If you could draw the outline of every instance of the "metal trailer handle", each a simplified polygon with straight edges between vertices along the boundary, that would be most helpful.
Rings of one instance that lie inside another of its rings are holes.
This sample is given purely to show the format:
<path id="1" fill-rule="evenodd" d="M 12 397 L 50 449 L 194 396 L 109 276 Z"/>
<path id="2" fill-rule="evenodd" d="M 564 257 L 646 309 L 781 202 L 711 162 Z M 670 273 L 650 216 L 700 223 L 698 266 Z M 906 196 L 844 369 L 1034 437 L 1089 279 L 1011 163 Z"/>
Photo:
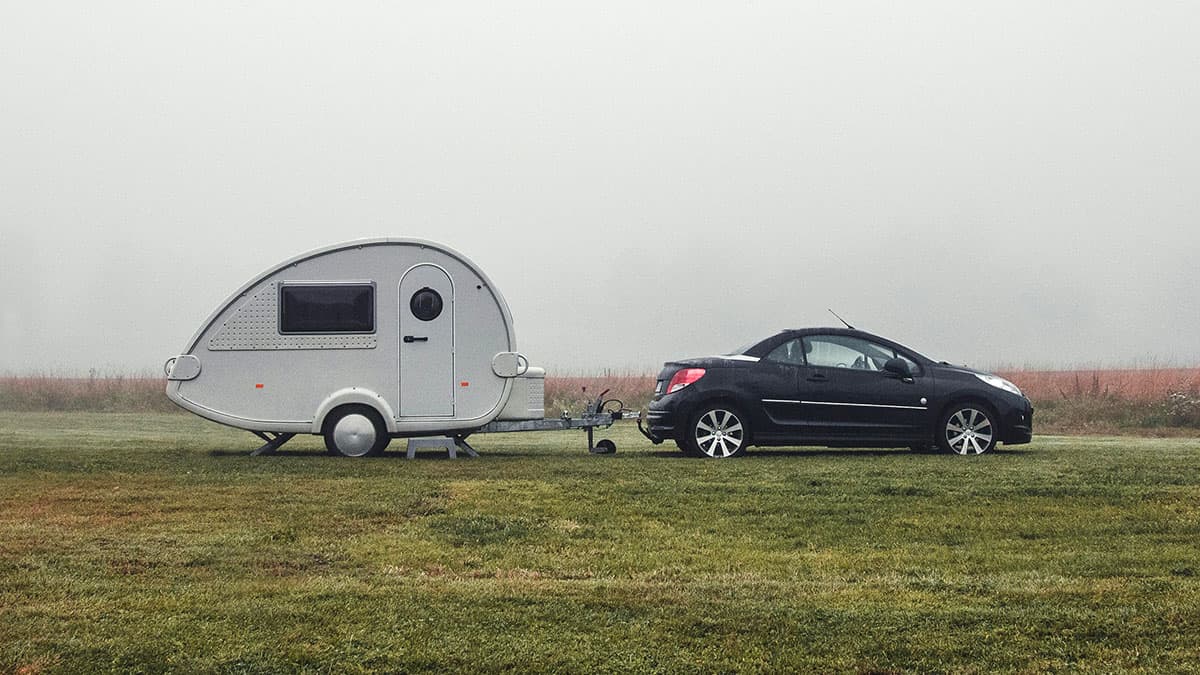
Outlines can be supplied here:
<path id="1" fill-rule="evenodd" d="M 516 354 L 517 364 L 517 370 L 516 377 L 519 377 L 527 373 L 530 367 L 530 363 L 527 357 L 522 354 L 518 353 Z M 522 363 L 523 362 L 524 366 L 522 369 Z"/>
<path id="2" fill-rule="evenodd" d="M 426 342 L 430 339 L 426 336 L 418 336 L 407 335 L 403 336 L 403 343 Z"/>
<path id="3" fill-rule="evenodd" d="M 174 363 L 177 359 L 177 357 L 172 357 L 167 360 L 164 364 L 164 374 L 168 377 L 170 377 L 172 367 Z"/>

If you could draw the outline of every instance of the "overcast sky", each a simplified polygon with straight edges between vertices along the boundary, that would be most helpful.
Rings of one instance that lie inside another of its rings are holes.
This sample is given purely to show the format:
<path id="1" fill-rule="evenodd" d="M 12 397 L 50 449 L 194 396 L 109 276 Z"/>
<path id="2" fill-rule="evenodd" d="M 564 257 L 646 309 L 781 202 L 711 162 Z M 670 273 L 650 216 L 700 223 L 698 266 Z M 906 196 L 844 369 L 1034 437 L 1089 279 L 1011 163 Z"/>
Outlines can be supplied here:
<path id="1" fill-rule="evenodd" d="M 781 328 L 831 324 L 830 306 L 864 329 L 897 339 L 935 358 L 979 365 L 1200 363 L 1200 4 L 1190 2 L 584 3 L 179 3 L 3 2 L 0 14 L 0 371 L 152 370 L 181 349 L 200 323 L 229 293 L 267 266 L 318 246 L 366 236 L 420 237 L 447 243 L 482 265 L 513 309 L 520 349 L 553 370 L 652 369 L 666 359 L 722 352 Z"/>

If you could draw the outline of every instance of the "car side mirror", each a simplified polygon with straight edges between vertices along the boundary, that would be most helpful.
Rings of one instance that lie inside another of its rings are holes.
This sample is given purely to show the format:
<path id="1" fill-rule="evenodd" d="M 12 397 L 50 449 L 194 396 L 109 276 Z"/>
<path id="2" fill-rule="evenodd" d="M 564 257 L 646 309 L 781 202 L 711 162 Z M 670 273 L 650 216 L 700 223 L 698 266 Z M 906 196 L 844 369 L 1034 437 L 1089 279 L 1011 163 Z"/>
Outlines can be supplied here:
<path id="1" fill-rule="evenodd" d="M 892 374 L 903 379 L 913 379 L 913 374 L 908 362 L 901 358 L 893 358 L 886 361 L 883 368 L 885 372 Z"/>

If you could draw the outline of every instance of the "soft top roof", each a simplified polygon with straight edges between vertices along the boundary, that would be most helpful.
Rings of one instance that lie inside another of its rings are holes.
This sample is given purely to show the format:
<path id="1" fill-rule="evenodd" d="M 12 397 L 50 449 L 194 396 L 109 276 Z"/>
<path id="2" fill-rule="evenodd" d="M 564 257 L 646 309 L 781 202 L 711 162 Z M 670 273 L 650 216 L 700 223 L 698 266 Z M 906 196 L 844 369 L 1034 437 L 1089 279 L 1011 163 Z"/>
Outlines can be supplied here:
<path id="1" fill-rule="evenodd" d="M 857 329 L 850 329 L 842 327 L 810 327 L 802 328 L 785 329 L 774 335 L 764 339 L 745 351 L 744 354 L 762 357 L 780 343 L 786 340 L 807 335 L 842 335 L 856 337 L 897 348 L 908 354 L 918 357 L 929 363 L 934 363 L 931 359 L 902 344 L 896 342 L 892 340 Z"/>

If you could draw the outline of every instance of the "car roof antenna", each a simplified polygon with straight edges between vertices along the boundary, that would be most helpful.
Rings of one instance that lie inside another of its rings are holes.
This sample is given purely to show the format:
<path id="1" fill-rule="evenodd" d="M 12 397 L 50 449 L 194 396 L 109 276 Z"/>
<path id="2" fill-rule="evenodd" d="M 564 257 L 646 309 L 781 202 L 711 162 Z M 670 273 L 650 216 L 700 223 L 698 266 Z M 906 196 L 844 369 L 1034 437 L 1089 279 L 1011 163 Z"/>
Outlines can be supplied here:
<path id="1" fill-rule="evenodd" d="M 850 330 L 857 330 L 840 316 L 830 308 L 827 308 L 830 313 L 832 314 L 840 321 Z"/>

